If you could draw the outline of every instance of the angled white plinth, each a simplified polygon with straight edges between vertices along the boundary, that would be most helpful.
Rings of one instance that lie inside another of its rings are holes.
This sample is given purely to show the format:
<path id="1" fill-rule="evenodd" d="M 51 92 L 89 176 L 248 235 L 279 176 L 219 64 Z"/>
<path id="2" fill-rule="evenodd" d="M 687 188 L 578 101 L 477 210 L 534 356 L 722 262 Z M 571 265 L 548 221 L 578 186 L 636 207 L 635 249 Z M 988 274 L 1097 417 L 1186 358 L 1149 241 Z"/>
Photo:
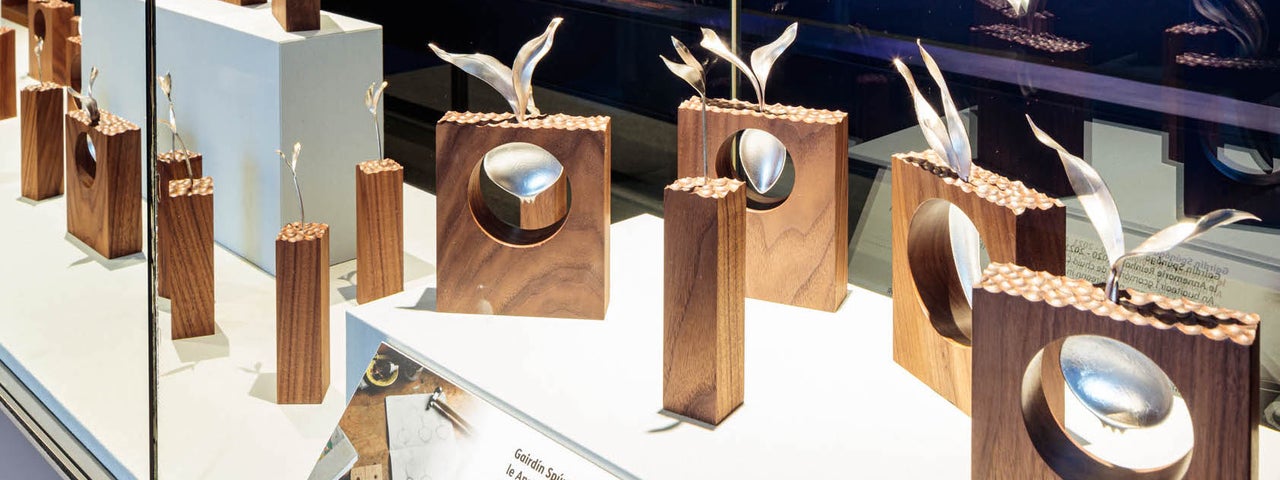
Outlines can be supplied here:
<path id="1" fill-rule="evenodd" d="M 354 164 L 377 157 L 372 118 L 362 102 L 365 88 L 382 78 L 382 30 L 378 25 L 324 12 L 319 31 L 291 33 L 283 31 L 270 12 L 269 4 L 243 8 L 216 0 L 159 0 L 157 7 L 157 73 L 172 73 L 179 127 L 188 146 L 204 155 L 204 174 L 215 178 L 215 238 L 218 243 L 270 273 L 274 273 L 274 239 L 282 224 L 297 220 L 299 213 L 291 176 L 274 150 L 289 150 L 296 141 L 304 144 L 299 168 L 308 221 L 328 223 L 331 228 L 331 262 L 337 264 L 355 257 Z M 142 2 L 138 0 L 97 0 L 85 3 L 83 69 L 96 65 L 103 71 L 94 90 L 106 108 L 141 125 L 145 116 L 145 82 Z M 169 130 L 160 126 L 158 139 L 161 151 L 170 149 Z M 168 102 L 157 92 L 160 118 L 167 117 Z"/>

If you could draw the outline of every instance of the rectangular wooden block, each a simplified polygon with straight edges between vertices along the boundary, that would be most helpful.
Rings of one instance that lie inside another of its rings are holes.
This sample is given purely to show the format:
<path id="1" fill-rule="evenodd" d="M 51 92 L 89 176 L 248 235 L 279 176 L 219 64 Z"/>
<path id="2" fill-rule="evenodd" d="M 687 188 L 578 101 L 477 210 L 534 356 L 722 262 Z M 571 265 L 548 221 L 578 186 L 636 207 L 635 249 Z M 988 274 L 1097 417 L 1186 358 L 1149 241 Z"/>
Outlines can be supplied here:
<path id="1" fill-rule="evenodd" d="M 165 216 L 160 234 L 166 247 L 158 253 L 167 269 L 171 297 L 172 339 L 181 339 L 215 334 L 214 317 L 213 182 L 208 176 L 193 180 L 174 180 L 167 183 Z"/>
<path id="2" fill-rule="evenodd" d="M 663 407 L 666 411 L 714 425 L 719 423 L 744 402 L 744 372 L 745 232 L 746 194 L 743 182 L 730 179 L 683 178 L 664 189 L 664 322 Z"/>
<path id="3" fill-rule="evenodd" d="M 392 159 L 361 162 L 356 168 L 357 302 L 364 303 L 402 291 L 404 283 L 403 167 Z"/>
<path id="4" fill-rule="evenodd" d="M 1259 371 L 1259 316 L 1135 291 L 1117 304 L 1107 300 L 1102 290 L 1083 280 L 1071 279 L 1010 264 L 992 264 L 974 290 L 974 375 L 983 380 L 975 384 L 972 420 L 972 477 L 995 479 L 1119 478 L 1134 479 L 1258 479 Z M 1181 395 L 1190 418 L 1193 440 L 1189 454 L 1165 468 L 1151 468 L 1138 472 L 1106 462 L 1084 452 L 1062 427 L 1064 391 L 1057 359 L 1064 339 L 1075 335 L 1096 335 L 1123 342 L 1149 358 L 1165 372 Z"/>
<path id="5" fill-rule="evenodd" d="M 68 85 L 73 91 L 80 92 L 82 89 L 81 55 L 82 47 L 82 38 L 77 35 L 67 38 L 66 54 L 64 57 L 64 69 L 67 73 Z"/>
<path id="6" fill-rule="evenodd" d="M 772 105 L 770 114 L 759 112 L 754 104 L 739 101 L 714 99 L 708 101 L 707 133 L 712 177 L 734 177 L 731 142 L 736 133 L 748 128 L 763 130 L 777 137 L 787 149 L 795 168 L 794 187 L 786 200 L 772 208 L 759 210 L 748 207 L 746 221 L 747 297 L 826 311 L 835 311 L 846 297 L 848 280 L 848 119 L 844 112 Z M 702 176 L 701 99 L 694 97 L 680 105 L 678 115 L 678 175 L 683 177 Z"/>
<path id="7" fill-rule="evenodd" d="M 444 312 L 571 318 L 604 319 L 609 298 L 610 154 L 610 119 L 606 117 L 541 116 L 516 125 L 511 114 L 487 114 L 448 112 L 437 125 L 437 255 L 438 277 L 437 308 Z M 484 202 L 478 187 L 483 156 L 493 148 L 513 142 L 527 142 L 547 150 L 562 164 L 572 195 L 572 206 L 559 222 L 538 230 L 519 229 L 498 219 Z"/>
<path id="8" fill-rule="evenodd" d="M 271 5 L 272 12 L 278 22 L 285 31 L 292 32 L 320 30 L 320 0 L 272 0 Z"/>
<path id="9" fill-rule="evenodd" d="M 28 30 L 29 70 L 33 79 L 65 85 L 69 84 L 69 76 L 66 67 L 67 38 L 77 34 L 72 30 L 75 5 L 59 0 L 46 1 L 48 2 L 33 1 L 28 4 L 28 12 L 29 26 Z M 41 64 L 37 65 L 37 57 L 34 53 L 35 47 L 40 39 L 44 39 L 43 52 L 39 59 Z"/>
<path id="10" fill-rule="evenodd" d="M 80 110 L 74 110 L 65 114 L 66 122 L 65 158 L 68 232 L 106 258 L 114 258 L 140 252 L 142 247 L 141 198 L 139 194 L 141 190 L 141 134 L 137 126 L 104 110 L 98 125 L 90 126 L 87 114 Z M 90 138 L 96 150 L 96 159 L 89 154 L 88 143 Z"/>
<path id="11" fill-rule="evenodd" d="M 1065 273 L 1066 207 L 1059 201 L 974 165 L 968 183 L 959 180 L 954 172 L 933 152 L 898 154 L 891 160 L 893 305 L 893 360 L 967 414 L 971 411 L 971 329 L 971 309 L 959 282 L 950 240 L 950 205 L 955 205 L 975 226 L 992 262 L 1017 262 L 1050 272 Z"/>
<path id="12" fill-rule="evenodd" d="M 0 120 L 11 118 L 17 116 L 18 110 L 18 100 L 16 83 L 17 79 L 16 62 L 16 34 L 13 29 L 0 26 Z"/>
<path id="13" fill-rule="evenodd" d="M 294 222 L 283 227 L 276 241 L 277 399 L 278 404 L 321 404 L 329 385 L 330 374 L 329 327 L 329 228 L 326 224 Z"/>
<path id="14" fill-rule="evenodd" d="M 51 83 L 42 83 L 25 87 L 21 92 L 21 168 L 20 189 L 22 197 L 37 201 L 63 194 L 64 163 L 63 122 L 64 110 L 63 88 Z"/>
<path id="15" fill-rule="evenodd" d="M 193 178 L 200 178 L 202 174 L 202 155 L 196 152 L 172 150 L 158 155 L 156 168 L 159 179 L 159 185 L 168 186 L 175 180 Z M 170 298 L 168 280 L 170 267 L 164 263 L 164 251 L 167 247 L 168 240 L 164 234 L 170 227 L 166 224 L 171 217 L 167 210 L 170 206 L 168 195 L 160 195 L 157 207 L 157 228 L 161 234 L 159 235 L 156 255 L 157 263 L 157 295 L 163 298 Z M 189 159 L 191 166 L 190 178 L 184 158 Z"/>

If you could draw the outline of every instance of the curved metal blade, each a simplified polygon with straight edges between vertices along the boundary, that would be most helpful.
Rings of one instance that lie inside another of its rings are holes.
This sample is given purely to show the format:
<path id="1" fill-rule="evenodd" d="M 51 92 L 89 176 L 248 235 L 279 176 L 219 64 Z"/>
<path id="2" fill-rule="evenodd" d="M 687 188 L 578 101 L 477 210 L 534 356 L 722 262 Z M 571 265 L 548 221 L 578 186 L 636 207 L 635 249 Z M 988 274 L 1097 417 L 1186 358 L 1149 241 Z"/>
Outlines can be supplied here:
<path id="1" fill-rule="evenodd" d="M 171 102 L 171 77 L 170 73 L 166 72 L 166 74 L 158 77 L 158 83 L 162 91 L 165 95 L 167 99 Z"/>
<path id="2" fill-rule="evenodd" d="M 981 241 L 978 231 L 970 219 L 956 205 L 949 205 L 948 225 L 950 243 L 958 278 L 968 304 L 972 306 L 973 285 L 980 280 L 982 273 L 980 245 Z"/>
<path id="3" fill-rule="evenodd" d="M 926 140 L 930 147 L 940 158 L 947 160 L 949 147 L 947 141 L 948 135 L 947 130 L 941 119 L 931 105 L 924 99 L 917 86 L 913 76 L 905 64 L 898 59 L 894 59 L 894 65 L 905 80 L 910 91 L 919 124 Z"/>
<path id="4" fill-rule="evenodd" d="M 731 63 L 735 67 L 742 71 L 751 83 L 756 94 L 758 101 L 763 105 L 763 91 L 760 83 L 750 67 L 729 48 L 718 36 L 714 31 L 706 28 L 701 28 L 703 37 L 699 44 L 703 48 Z"/>
<path id="5" fill-rule="evenodd" d="M 1022 17 L 1028 12 L 1028 8 L 1029 0 L 1007 0 L 1012 9 L 1016 17 Z"/>
<path id="6" fill-rule="evenodd" d="M 1125 244 L 1121 221 L 1113 198 L 1107 186 L 1095 169 L 1082 159 L 1070 153 L 1036 125 L 1027 114 L 1027 120 L 1036 138 L 1042 143 L 1057 151 L 1072 187 L 1101 240 L 1108 257 L 1109 264 L 1114 264 L 1124 254 Z"/>
<path id="7" fill-rule="evenodd" d="M 793 23 L 784 30 L 778 39 L 753 51 L 750 57 L 752 71 L 755 75 L 759 83 L 759 100 L 762 110 L 766 104 L 764 95 L 767 85 L 767 80 L 773 65 L 777 59 L 796 39 L 798 23 Z"/>
<path id="8" fill-rule="evenodd" d="M 780 177 L 785 165 L 787 154 L 785 147 L 780 140 L 766 131 L 748 128 L 744 130 L 739 139 L 739 157 L 744 171 L 753 189 L 762 194 L 768 192 L 776 183 Z"/>
<path id="9" fill-rule="evenodd" d="M 917 44 L 922 55 L 923 60 L 931 76 L 940 88 L 950 147 L 947 156 L 948 161 L 953 170 L 957 172 L 962 180 L 968 181 L 972 164 L 972 154 L 967 133 L 962 120 L 958 112 L 941 71 L 932 57 L 924 48 L 921 42 L 917 39 Z"/>
<path id="10" fill-rule="evenodd" d="M 520 49 L 512 66 L 513 72 L 513 79 L 517 100 L 516 116 L 518 121 L 523 121 L 524 117 L 532 98 L 532 88 L 531 79 L 534 69 L 539 61 L 549 52 L 552 47 L 555 31 L 562 22 L 563 18 L 557 17 L 552 20 L 543 34 L 529 41 Z"/>
<path id="11" fill-rule="evenodd" d="M 490 179 L 501 188 L 526 203 L 532 202 L 536 196 L 552 186 L 558 181 L 563 171 L 563 166 L 550 152 L 536 145 L 522 142 L 514 142 L 501 145 L 486 153 L 483 159 L 483 168 Z"/>
<path id="12" fill-rule="evenodd" d="M 664 56 L 659 55 L 660 58 L 671 72 L 685 81 L 690 85 L 701 95 L 705 95 L 705 90 L 703 86 L 703 82 L 702 71 L 688 65 L 672 62 Z"/>
<path id="13" fill-rule="evenodd" d="M 1248 56 L 1255 56 L 1262 50 L 1266 41 L 1268 30 L 1262 11 L 1258 4 L 1252 0 L 1234 0 L 1235 10 L 1227 4 L 1228 0 L 1193 0 L 1193 6 L 1203 16 L 1226 29 L 1238 42 Z"/>
<path id="14" fill-rule="evenodd" d="M 465 72 L 480 79 L 495 89 L 508 103 L 513 112 L 519 114 L 518 107 L 519 103 L 513 83 L 513 75 L 512 70 L 493 57 L 488 55 L 478 53 L 472 54 L 452 54 L 441 49 L 434 44 L 428 44 L 434 53 L 443 60 L 458 67 Z"/>
<path id="15" fill-rule="evenodd" d="M 1246 220 L 1261 221 L 1258 217 L 1248 212 L 1234 209 L 1219 209 L 1204 215 L 1198 221 L 1186 220 L 1163 229 L 1150 237 L 1138 246 L 1124 255 L 1121 260 L 1139 256 L 1163 253 L 1171 250 L 1215 228 Z"/>
<path id="16" fill-rule="evenodd" d="M 688 47 L 675 37 L 673 35 L 671 39 L 673 47 L 679 56 L 685 64 L 698 70 L 701 76 L 703 70 L 702 63 L 693 55 Z"/>

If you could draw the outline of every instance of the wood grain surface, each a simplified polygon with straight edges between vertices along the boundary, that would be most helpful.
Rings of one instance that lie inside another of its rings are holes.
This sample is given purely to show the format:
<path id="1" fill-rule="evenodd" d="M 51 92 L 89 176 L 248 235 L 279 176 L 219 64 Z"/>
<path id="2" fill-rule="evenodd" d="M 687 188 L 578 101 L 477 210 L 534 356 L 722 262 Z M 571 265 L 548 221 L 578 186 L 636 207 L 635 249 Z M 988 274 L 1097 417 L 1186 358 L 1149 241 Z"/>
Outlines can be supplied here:
<path id="1" fill-rule="evenodd" d="M 610 118 L 604 117 L 541 116 L 517 125 L 510 114 L 484 114 L 448 112 L 437 125 L 437 226 L 438 310 L 445 312 L 572 318 L 603 319 L 609 300 L 610 153 Z M 573 196 L 573 206 L 561 221 L 540 230 L 523 230 L 500 221 L 485 205 L 479 186 L 483 156 L 492 149 L 511 142 L 527 142 L 546 149 L 561 162 Z"/>
<path id="2" fill-rule="evenodd" d="M 51 83 L 43 83 L 25 87 L 21 92 L 21 162 L 20 189 L 22 197 L 38 201 L 62 194 L 64 173 L 63 112 L 64 107 L 63 88 Z"/>
<path id="3" fill-rule="evenodd" d="M 28 15 L 30 26 L 28 32 L 29 72 L 37 73 L 30 76 L 36 80 L 51 82 L 67 86 L 70 78 L 66 69 L 67 38 L 76 34 L 72 29 L 72 19 L 75 15 L 75 6 L 71 3 L 58 0 L 43 2 L 33 1 L 28 4 Z M 44 44 L 39 66 L 34 51 L 39 38 L 44 38 Z"/>
<path id="4" fill-rule="evenodd" d="M 65 114 L 66 128 L 65 158 L 68 232 L 106 258 L 114 258 L 140 252 L 142 247 L 141 182 L 141 133 L 137 126 L 104 110 L 99 124 L 91 127 L 87 115 L 78 109 Z M 96 148 L 96 161 L 89 155 L 86 138 L 91 138 Z"/>
<path id="5" fill-rule="evenodd" d="M 963 183 L 933 152 L 898 154 L 892 158 L 891 175 L 892 193 L 893 355 L 894 361 L 967 414 L 971 411 L 971 355 L 970 338 L 971 310 L 959 283 L 949 237 L 949 205 L 955 205 L 973 222 L 992 262 L 1017 262 L 1056 273 L 1065 272 L 1065 207 L 1058 201 L 976 166 L 971 173 L 971 183 Z"/>
<path id="6" fill-rule="evenodd" d="M 188 172 L 183 158 L 190 158 L 192 175 L 196 178 L 202 177 L 202 155 L 196 152 L 172 150 L 157 156 L 156 170 L 159 178 L 159 184 L 167 188 L 173 180 L 188 179 Z M 157 207 L 157 228 L 160 233 L 158 240 L 156 256 L 157 262 L 157 295 L 163 298 L 170 298 L 168 280 L 170 268 L 166 265 L 164 251 L 167 247 L 168 239 L 164 234 L 170 227 L 166 224 L 172 216 L 166 211 L 169 207 L 169 195 L 160 195 Z"/>
<path id="7" fill-rule="evenodd" d="M 329 324 L 329 228 L 326 224 L 294 222 L 283 227 L 276 240 L 277 398 L 278 404 L 322 404 L 330 379 Z"/>
<path id="8" fill-rule="evenodd" d="M 78 92 L 82 90 L 81 54 L 82 52 L 82 38 L 78 35 L 67 37 L 66 53 L 64 57 L 64 69 L 67 73 L 68 86 L 73 90 Z"/>
<path id="9" fill-rule="evenodd" d="M 546 190 L 535 197 L 532 202 L 520 202 L 519 206 L 520 212 L 520 228 L 536 230 L 544 228 L 557 222 L 566 215 L 569 205 L 568 180 L 563 176 Z"/>
<path id="10" fill-rule="evenodd" d="M 28 0 L 0 0 L 0 16 L 5 20 L 11 21 L 20 26 L 26 27 L 28 24 Z"/>
<path id="11" fill-rule="evenodd" d="M 285 32 L 294 32 L 319 30 L 320 24 L 321 0 L 272 0 L 271 5 L 272 13 Z"/>
<path id="12" fill-rule="evenodd" d="M 719 424 L 743 402 L 744 396 L 745 235 L 746 193 L 743 182 L 730 179 L 683 178 L 664 189 L 664 305 L 663 410 L 714 425 Z"/>
<path id="13" fill-rule="evenodd" d="M 1258 479 L 1259 371 L 1258 316 L 1133 291 L 1118 305 L 1107 301 L 1102 291 L 1086 282 L 1008 264 L 992 264 L 974 291 L 974 374 L 983 380 L 975 385 L 972 421 L 972 477 L 991 479 Z M 1033 374 L 1027 390 L 1023 384 L 1025 370 L 1060 371 L 1054 356 L 1065 338 L 1075 335 L 1098 335 L 1124 342 L 1150 358 L 1165 371 L 1185 400 L 1191 418 L 1194 440 L 1190 455 L 1167 468 L 1134 471 L 1107 463 L 1082 451 L 1062 429 L 1061 388 L 1037 390 Z M 1045 355 L 1038 366 L 1031 363 L 1042 349 Z"/>
<path id="14" fill-rule="evenodd" d="M 403 167 L 392 159 L 364 162 L 356 166 L 356 232 L 357 254 L 357 303 L 366 303 L 402 291 L 404 283 Z"/>
<path id="15" fill-rule="evenodd" d="M 747 209 L 746 241 L 747 257 L 746 297 L 834 312 L 846 297 L 848 280 L 848 118 L 843 112 L 772 105 L 769 114 L 758 112 L 752 103 L 726 100 L 709 100 L 707 119 L 708 148 L 711 155 L 721 150 L 707 176 L 729 177 L 735 174 L 729 150 L 721 148 L 739 132 L 748 128 L 763 130 L 777 137 L 787 149 L 795 168 L 794 188 L 784 202 L 768 210 Z M 683 177 L 702 176 L 701 99 L 694 97 L 680 105 L 678 113 L 678 176 Z"/>
<path id="16" fill-rule="evenodd" d="M 186 179 L 167 181 L 165 219 L 161 223 L 163 229 L 160 233 L 165 248 L 158 253 L 163 265 L 168 268 L 169 287 L 172 298 L 171 309 L 172 339 L 179 339 L 211 335 L 215 333 L 215 301 L 214 290 L 213 181 L 209 176 L 193 180 Z"/>
<path id="17" fill-rule="evenodd" d="M 17 117 L 18 111 L 16 56 L 16 34 L 13 29 L 0 26 L 0 120 Z"/>

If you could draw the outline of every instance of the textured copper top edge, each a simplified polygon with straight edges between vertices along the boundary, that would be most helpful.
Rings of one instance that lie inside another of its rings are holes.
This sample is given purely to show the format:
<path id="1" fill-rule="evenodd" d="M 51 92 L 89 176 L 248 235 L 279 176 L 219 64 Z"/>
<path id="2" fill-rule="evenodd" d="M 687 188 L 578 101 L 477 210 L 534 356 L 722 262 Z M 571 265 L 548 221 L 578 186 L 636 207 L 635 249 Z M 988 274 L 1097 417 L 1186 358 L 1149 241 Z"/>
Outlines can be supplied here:
<path id="1" fill-rule="evenodd" d="M 402 170 L 403 166 L 397 162 L 389 158 L 378 160 L 371 160 L 359 163 L 358 166 L 363 173 L 368 174 L 373 174 L 390 171 Z"/>
<path id="2" fill-rule="evenodd" d="M 1204 67 L 1230 69 L 1240 71 L 1251 71 L 1272 72 L 1280 70 L 1280 60 L 1239 57 L 1229 57 L 1193 52 L 1177 54 L 1174 61 L 1181 65 L 1192 67 Z"/>
<path id="3" fill-rule="evenodd" d="M 986 268 L 982 279 L 974 286 L 992 293 L 1005 293 L 1012 296 L 1020 296 L 1030 301 L 1043 302 L 1055 307 L 1069 306 L 1117 321 L 1127 321 L 1135 325 L 1152 327 L 1161 330 L 1176 329 L 1187 335 L 1201 335 L 1212 340 L 1228 339 L 1237 344 L 1248 346 L 1254 343 L 1260 318 L 1258 314 L 1205 305 L 1186 299 L 1173 299 L 1159 295 L 1128 290 L 1130 297 L 1119 304 L 1109 301 L 1102 289 L 1085 280 L 1054 275 L 1013 264 L 993 263 Z M 1186 323 L 1144 314 L 1125 304 L 1138 308 L 1156 306 L 1163 310 L 1196 316 L 1210 324 Z"/>
<path id="4" fill-rule="evenodd" d="M 976 164 L 972 165 L 970 173 L 970 182 L 961 181 L 956 173 L 932 149 L 924 152 L 911 152 L 896 154 L 892 158 L 931 173 L 941 178 L 949 185 L 956 186 L 966 193 L 972 193 L 992 203 L 1012 210 L 1015 214 L 1020 215 L 1027 209 L 1046 210 L 1066 207 L 1061 201 L 1027 186 L 1020 181 L 1016 181 L 982 168 Z"/>
<path id="5" fill-rule="evenodd" d="M 526 117 L 525 122 L 516 122 L 514 114 L 510 113 L 486 113 L 449 111 L 444 114 L 438 123 L 472 124 L 502 128 L 558 129 L 571 131 L 578 130 L 603 131 L 608 129 L 611 119 L 607 116 L 599 116 L 585 117 L 562 114 L 551 114 L 534 117 Z"/>
<path id="6" fill-rule="evenodd" d="M 1194 22 L 1188 22 L 1170 27 L 1165 30 L 1168 33 L 1198 35 L 1203 35 L 1221 32 L 1223 28 L 1213 24 Z"/>
<path id="7" fill-rule="evenodd" d="M 23 91 L 45 92 L 64 88 L 64 86 L 56 83 L 46 81 L 33 84 L 23 87 Z"/>
<path id="8" fill-rule="evenodd" d="M 75 43 L 82 43 L 82 39 L 81 36 L 77 35 L 75 36 L 70 36 L 66 39 L 70 42 Z"/>
<path id="9" fill-rule="evenodd" d="M 329 228 L 328 224 L 309 222 L 305 224 L 298 222 L 292 222 L 283 226 L 276 239 L 291 242 L 296 242 L 321 238 L 328 234 Z"/>
<path id="10" fill-rule="evenodd" d="M 745 182 L 731 178 L 683 177 L 664 188 L 669 190 L 681 192 L 690 192 L 702 197 L 717 199 L 723 198 L 736 191 L 743 186 Z"/>
<path id="11" fill-rule="evenodd" d="M 213 180 L 210 176 L 193 179 L 185 179 L 171 180 L 167 185 L 169 197 L 203 195 L 211 195 L 213 192 Z"/>
<path id="12" fill-rule="evenodd" d="M 132 130 L 139 130 L 139 127 L 132 123 L 105 110 L 100 110 L 100 122 L 95 128 L 100 132 L 106 135 L 113 135 Z M 89 122 L 88 116 L 84 111 L 76 108 L 66 114 L 85 125 Z"/>
<path id="13" fill-rule="evenodd" d="M 833 125 L 838 124 L 848 116 L 845 112 L 775 104 L 766 105 L 767 112 L 758 111 L 758 104 L 740 100 L 718 99 L 708 99 L 707 112 L 725 113 L 736 115 L 745 115 L 770 119 L 783 119 L 789 121 L 805 123 L 817 123 Z M 701 111 L 702 102 L 700 97 L 695 96 L 681 103 L 679 108 L 684 109 Z"/>
<path id="14" fill-rule="evenodd" d="M 158 161 L 164 163 L 182 162 L 186 159 L 201 156 L 198 152 L 187 150 L 169 150 L 171 151 L 164 152 L 158 155 Z"/>
<path id="15" fill-rule="evenodd" d="M 1035 32 L 1019 26 L 1005 24 L 973 26 L 969 29 L 974 32 L 985 33 L 998 39 L 1049 52 L 1058 53 L 1078 52 L 1089 48 L 1090 44 L 1057 36 L 1047 32 Z"/>

